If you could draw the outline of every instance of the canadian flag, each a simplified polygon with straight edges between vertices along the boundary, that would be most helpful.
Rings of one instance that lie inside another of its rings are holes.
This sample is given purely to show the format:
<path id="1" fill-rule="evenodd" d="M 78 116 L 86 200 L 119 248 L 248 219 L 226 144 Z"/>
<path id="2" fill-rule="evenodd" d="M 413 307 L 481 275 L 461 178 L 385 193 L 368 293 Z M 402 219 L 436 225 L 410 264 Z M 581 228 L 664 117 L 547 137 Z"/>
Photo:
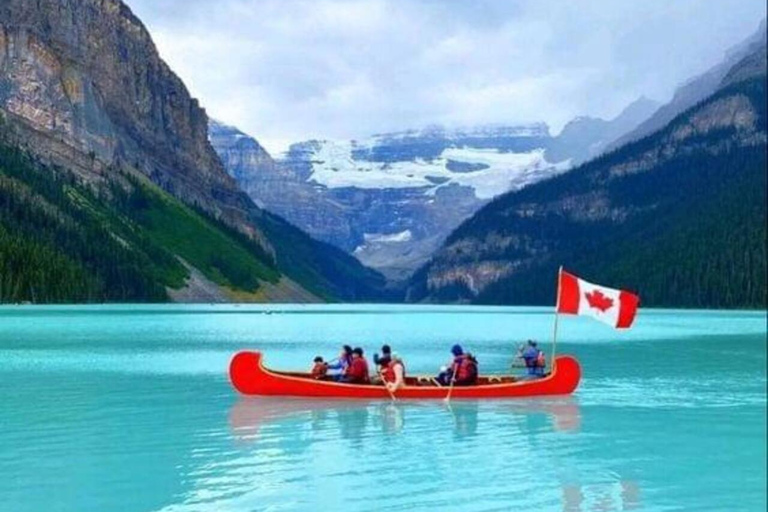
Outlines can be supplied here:
<path id="1" fill-rule="evenodd" d="M 619 329 L 628 328 L 632 325 L 638 308 L 639 298 L 636 294 L 622 290 L 613 289 L 590 283 L 560 269 L 559 278 L 557 309 L 558 313 L 588 316 Z"/>

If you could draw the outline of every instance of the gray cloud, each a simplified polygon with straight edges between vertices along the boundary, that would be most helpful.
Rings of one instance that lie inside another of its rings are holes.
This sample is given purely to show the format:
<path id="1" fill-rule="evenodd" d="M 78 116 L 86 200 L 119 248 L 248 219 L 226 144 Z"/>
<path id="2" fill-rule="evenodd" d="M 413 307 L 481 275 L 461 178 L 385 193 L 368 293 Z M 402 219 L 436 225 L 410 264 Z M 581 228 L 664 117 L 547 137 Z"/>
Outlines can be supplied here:
<path id="1" fill-rule="evenodd" d="M 754 31 L 766 12 L 764 0 L 679 0 L 672 2 L 641 0 L 595 0 L 575 2 L 567 0 L 474 1 L 410 0 L 126 0 L 148 26 L 162 55 L 214 117 L 243 128 L 274 150 L 289 142 L 311 138 L 352 138 L 380 132 L 440 123 L 450 125 L 546 121 L 556 130 L 575 115 L 611 116 L 642 94 L 661 100 L 668 99 L 676 85 L 720 60 L 725 50 Z"/>

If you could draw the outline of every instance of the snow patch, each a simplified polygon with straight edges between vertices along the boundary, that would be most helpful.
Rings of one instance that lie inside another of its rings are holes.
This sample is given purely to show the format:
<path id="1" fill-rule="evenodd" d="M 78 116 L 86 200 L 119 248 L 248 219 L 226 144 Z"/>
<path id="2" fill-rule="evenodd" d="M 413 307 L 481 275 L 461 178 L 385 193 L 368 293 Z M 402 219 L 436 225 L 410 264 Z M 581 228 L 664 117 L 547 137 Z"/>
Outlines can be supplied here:
<path id="1" fill-rule="evenodd" d="M 392 234 L 364 234 L 364 239 L 366 243 L 398 243 L 407 242 L 412 239 L 412 233 L 409 229 L 401 232 Z"/>
<path id="2" fill-rule="evenodd" d="M 367 233 L 363 234 L 364 239 L 364 243 L 356 247 L 352 253 L 357 256 L 361 254 L 370 248 L 371 244 L 394 244 L 410 242 L 413 238 L 412 232 L 408 229 L 401 232 L 389 234 L 375 233 L 371 234 Z"/>
<path id="3" fill-rule="evenodd" d="M 388 142 L 413 138 L 423 138 L 438 137 L 453 140 L 476 137 L 540 137 L 545 138 L 550 137 L 549 129 L 546 123 L 534 123 L 525 125 L 488 124 L 463 127 L 448 128 L 438 125 L 429 126 L 422 128 L 373 135 L 371 139 L 374 143 L 384 141 Z"/>
<path id="4" fill-rule="evenodd" d="M 411 161 L 379 162 L 353 159 L 352 150 L 361 148 L 361 143 L 352 141 L 329 142 L 325 141 L 318 143 L 310 159 L 312 173 L 308 179 L 329 188 L 352 187 L 364 189 L 403 188 L 425 188 L 425 194 L 434 195 L 438 188 L 455 184 L 473 188 L 477 197 L 481 199 L 490 199 L 509 190 L 520 188 L 550 175 L 565 171 L 570 167 L 570 160 L 555 163 L 547 162 L 544 148 L 518 153 L 471 147 L 447 148 L 434 160 L 415 159 Z M 448 169 L 449 161 L 485 166 L 480 170 L 467 173 L 456 173 Z"/>

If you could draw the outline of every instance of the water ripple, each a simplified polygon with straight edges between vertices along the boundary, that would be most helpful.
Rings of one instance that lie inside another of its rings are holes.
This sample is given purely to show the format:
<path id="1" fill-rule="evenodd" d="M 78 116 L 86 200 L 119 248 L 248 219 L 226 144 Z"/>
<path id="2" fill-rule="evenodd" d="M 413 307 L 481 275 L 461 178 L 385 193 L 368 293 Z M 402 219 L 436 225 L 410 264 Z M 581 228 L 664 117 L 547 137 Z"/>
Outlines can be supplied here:
<path id="1" fill-rule="evenodd" d="M 507 372 L 517 340 L 506 335 L 547 339 L 551 330 L 550 310 L 490 308 L 421 308 L 404 312 L 396 308 L 287 308 L 279 312 L 257 307 L 146 307 L 40 308 L 0 308 L 0 396 L 0 502 L 16 512 L 47 510 L 207 511 L 296 510 L 492 510 L 733 510 L 735 495 L 744 510 L 765 510 L 766 369 L 765 314 L 644 311 L 634 331 L 624 334 L 576 320 L 563 322 L 562 351 L 577 354 L 584 371 L 583 383 L 574 397 L 493 402 L 411 403 L 249 399 L 237 398 L 226 380 L 226 367 L 233 351 L 243 348 L 265 348 L 269 364 L 282 369 L 305 365 L 316 354 L 333 355 L 341 342 L 364 341 L 369 351 L 386 341 L 407 357 L 409 372 L 434 372 L 447 356 L 447 348 L 458 339 L 479 356 L 483 372 Z"/>

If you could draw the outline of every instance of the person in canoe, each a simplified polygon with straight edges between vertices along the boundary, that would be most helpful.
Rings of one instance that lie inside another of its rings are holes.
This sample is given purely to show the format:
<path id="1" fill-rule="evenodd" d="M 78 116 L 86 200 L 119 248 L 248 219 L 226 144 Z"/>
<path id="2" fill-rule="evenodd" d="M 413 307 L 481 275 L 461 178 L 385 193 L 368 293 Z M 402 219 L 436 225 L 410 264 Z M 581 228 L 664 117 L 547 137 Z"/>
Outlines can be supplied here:
<path id="1" fill-rule="evenodd" d="M 363 348 L 357 347 L 352 352 L 352 359 L 341 380 L 343 382 L 359 384 L 366 384 L 370 383 L 368 363 L 364 357 Z"/>
<path id="2" fill-rule="evenodd" d="M 324 378 L 327 374 L 328 366 L 323 360 L 322 356 L 316 356 L 313 361 L 313 365 L 310 371 L 310 375 L 315 379 L 319 380 Z"/>
<path id="3" fill-rule="evenodd" d="M 350 365 L 352 361 L 352 355 L 353 351 L 351 346 L 347 345 L 343 345 L 342 349 L 335 363 L 327 363 L 327 369 L 333 372 L 333 376 L 335 380 L 342 380 L 343 377 L 347 369 Z"/>
<path id="4" fill-rule="evenodd" d="M 380 358 L 378 353 L 373 354 L 373 360 L 374 364 L 377 368 L 377 373 L 372 378 L 372 383 L 376 384 L 380 384 L 383 382 L 381 376 L 391 361 L 391 348 L 387 343 L 381 347 L 382 356 Z"/>
<path id="5" fill-rule="evenodd" d="M 392 392 L 402 387 L 405 383 L 405 366 L 400 356 L 396 353 L 392 353 L 390 363 L 381 371 L 381 377 L 386 387 Z"/>
<path id="6" fill-rule="evenodd" d="M 377 352 L 374 354 L 373 359 L 374 364 L 378 366 L 381 369 L 378 371 L 383 371 L 389 364 L 392 358 L 391 348 L 387 343 L 381 347 L 382 356 L 380 358 Z"/>
<path id="7" fill-rule="evenodd" d="M 451 352 L 454 358 L 450 366 L 443 369 L 436 379 L 441 385 L 446 386 L 453 384 L 459 386 L 467 386 L 476 384 L 478 373 L 478 363 L 475 357 L 469 353 L 465 353 L 460 345 L 457 344 L 452 347 Z"/>
<path id="8" fill-rule="evenodd" d="M 537 347 L 537 342 L 528 339 L 527 345 L 523 351 L 521 356 L 524 361 L 528 376 L 535 377 L 543 377 L 545 373 L 546 359 L 544 352 Z"/>

